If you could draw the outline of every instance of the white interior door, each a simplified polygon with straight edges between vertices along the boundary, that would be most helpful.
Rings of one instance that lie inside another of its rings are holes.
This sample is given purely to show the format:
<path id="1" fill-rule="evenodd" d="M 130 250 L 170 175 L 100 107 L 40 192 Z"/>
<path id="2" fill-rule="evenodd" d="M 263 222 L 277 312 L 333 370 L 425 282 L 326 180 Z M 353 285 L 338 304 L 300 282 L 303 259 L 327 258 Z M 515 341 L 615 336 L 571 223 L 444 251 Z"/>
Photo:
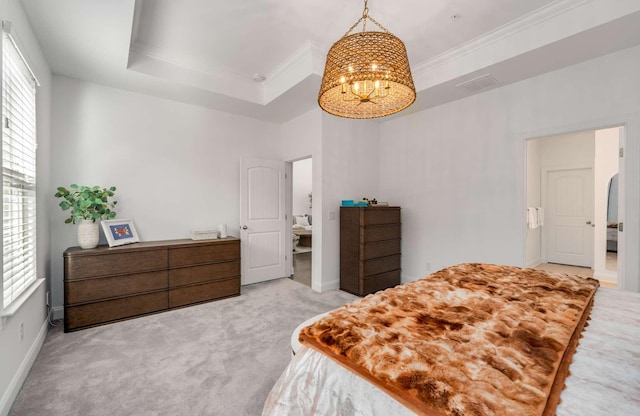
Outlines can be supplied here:
<path id="1" fill-rule="evenodd" d="M 590 167 L 579 169 L 553 170 L 547 172 L 547 201 L 544 221 L 547 226 L 547 262 L 589 267 L 593 266 L 593 239 L 594 231 L 593 216 L 594 204 L 593 181 L 593 171 Z"/>
<path id="2" fill-rule="evenodd" d="M 242 284 L 245 285 L 278 278 L 285 277 L 285 162 L 260 159 L 242 158 L 241 162 L 240 209 L 240 230 L 242 253 Z"/>

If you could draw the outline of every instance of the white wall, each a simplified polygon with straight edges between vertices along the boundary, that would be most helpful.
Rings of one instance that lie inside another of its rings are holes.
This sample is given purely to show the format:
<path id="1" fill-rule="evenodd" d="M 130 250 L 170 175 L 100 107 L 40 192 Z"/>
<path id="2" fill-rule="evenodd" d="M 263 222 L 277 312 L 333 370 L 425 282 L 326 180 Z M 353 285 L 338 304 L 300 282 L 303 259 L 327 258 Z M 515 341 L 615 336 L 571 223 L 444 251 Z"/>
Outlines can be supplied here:
<path id="1" fill-rule="evenodd" d="M 612 282 L 617 284 L 617 271 L 606 269 L 606 254 L 607 242 L 606 238 L 607 230 L 607 214 L 609 181 L 618 171 L 618 156 L 620 128 L 612 128 L 608 129 L 595 131 L 595 152 L 596 156 L 594 174 L 594 195 L 595 199 L 594 214 L 595 233 L 596 237 L 594 241 L 594 277 Z"/>
<path id="2" fill-rule="evenodd" d="M 265 122 L 59 76 L 54 76 L 55 107 L 53 111 L 52 187 L 74 183 L 87 185 L 116 186 L 117 218 L 132 218 L 142 241 L 188 238 L 191 229 L 227 224 L 230 235 L 239 235 L 239 162 L 242 155 L 275 159 L 278 151 L 280 125 Z M 63 304 L 63 253 L 66 248 L 77 245 L 74 226 L 62 223 L 66 215 L 57 206 L 57 201 L 51 197 L 53 301 L 58 307 Z"/>
<path id="3" fill-rule="evenodd" d="M 322 239 L 323 220 L 322 209 L 323 186 L 322 145 L 322 115 L 320 109 L 314 109 L 285 123 L 281 127 L 280 149 L 279 154 L 281 160 L 290 161 L 311 157 L 313 161 L 312 178 L 312 188 L 314 202 L 312 210 L 313 220 L 313 242 L 311 278 L 312 282 L 312 288 L 317 291 L 321 291 L 322 287 L 323 266 Z M 288 252 L 290 247 L 287 247 Z"/>
<path id="4" fill-rule="evenodd" d="M 508 264 L 517 264 L 522 258 L 522 242 L 516 239 L 522 236 L 524 200 L 519 203 L 516 191 L 523 181 L 523 162 L 518 163 L 519 154 L 523 153 L 515 141 L 509 141 L 509 115 L 503 107 L 500 96 L 487 100 L 487 93 L 383 123 L 381 129 L 380 194 L 387 195 L 390 203 L 402 205 L 402 282 L 414 280 L 443 267 L 460 262 L 481 262 Z"/>
<path id="5" fill-rule="evenodd" d="M 640 103 L 640 48 L 636 47 L 410 115 L 381 123 L 380 157 L 380 193 L 403 206 L 403 281 L 413 280 L 426 274 L 426 262 L 437 268 L 461 262 L 479 261 L 523 266 L 525 262 L 525 210 L 526 206 L 525 155 L 525 139 L 626 123 L 627 170 L 628 178 L 625 190 L 627 195 L 626 242 L 630 253 L 640 251 L 640 223 L 638 214 L 640 202 Z M 621 285 L 628 290 L 639 291 L 638 258 L 627 257 L 625 264 L 626 281 Z"/>
<path id="6" fill-rule="evenodd" d="M 316 202 L 322 205 L 323 224 L 322 229 L 322 260 L 323 264 L 322 287 L 313 286 L 315 290 L 324 290 L 337 289 L 339 285 L 339 256 L 340 252 L 339 209 L 342 199 L 356 199 L 366 196 L 384 200 L 378 190 L 379 152 L 379 129 L 377 123 L 371 120 L 349 120 L 322 113 L 322 120 L 322 199 Z M 315 202 L 314 204 L 314 252 L 316 248 L 315 236 L 316 228 Z M 314 167 L 318 165 L 314 157 Z"/>
<path id="7" fill-rule="evenodd" d="M 282 160 L 288 161 L 292 161 L 310 157 L 314 159 L 321 157 L 322 137 L 322 112 L 318 107 L 281 125 L 281 131 L 279 155 Z M 314 169 L 314 186 L 316 177 Z M 314 166 L 319 168 L 322 166 Z"/>
<path id="8" fill-rule="evenodd" d="M 47 201 L 50 197 L 50 148 L 51 86 L 51 72 L 19 1 L 15 0 L 1 0 L 0 5 L 0 18 L 12 22 L 13 32 L 33 71 L 41 84 L 37 91 L 36 101 L 37 121 L 37 138 L 38 142 L 37 157 L 37 269 L 39 278 L 49 278 L 48 273 L 50 260 L 49 215 Z M 45 293 L 49 283 L 40 286 L 12 317 L 2 318 L 0 329 L 0 415 L 7 414 L 44 340 L 48 326 L 46 314 Z M 24 325 L 24 338 L 20 340 L 20 324 Z"/>
<path id="9" fill-rule="evenodd" d="M 595 159 L 595 130 L 587 130 L 560 135 L 547 137 L 537 140 L 541 142 L 540 156 L 542 169 L 554 169 L 572 167 L 593 167 Z"/>
<path id="10" fill-rule="evenodd" d="M 312 208 L 309 195 L 312 191 L 312 158 L 308 158 L 293 162 L 292 181 L 292 211 L 293 215 L 311 214 Z"/>
<path id="11" fill-rule="evenodd" d="M 376 122 L 369 120 L 349 120 L 332 116 L 315 109 L 289 122 L 282 125 L 280 155 L 283 160 L 296 160 L 304 157 L 313 156 L 313 210 L 312 288 L 316 291 L 325 291 L 339 288 L 339 208 L 342 199 L 355 199 L 364 196 L 378 196 L 378 164 L 379 130 Z"/>

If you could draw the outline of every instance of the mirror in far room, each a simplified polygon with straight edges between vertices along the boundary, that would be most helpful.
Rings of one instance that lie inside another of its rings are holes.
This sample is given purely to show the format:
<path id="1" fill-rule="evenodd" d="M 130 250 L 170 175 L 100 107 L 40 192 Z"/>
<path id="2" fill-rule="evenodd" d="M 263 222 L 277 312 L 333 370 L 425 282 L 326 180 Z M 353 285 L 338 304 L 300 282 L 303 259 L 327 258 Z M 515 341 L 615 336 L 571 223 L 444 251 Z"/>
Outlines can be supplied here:
<path id="1" fill-rule="evenodd" d="M 607 221 L 606 264 L 606 268 L 612 270 L 617 270 L 617 252 L 618 230 L 618 174 L 616 173 L 610 180 L 608 186 L 607 217 Z"/>

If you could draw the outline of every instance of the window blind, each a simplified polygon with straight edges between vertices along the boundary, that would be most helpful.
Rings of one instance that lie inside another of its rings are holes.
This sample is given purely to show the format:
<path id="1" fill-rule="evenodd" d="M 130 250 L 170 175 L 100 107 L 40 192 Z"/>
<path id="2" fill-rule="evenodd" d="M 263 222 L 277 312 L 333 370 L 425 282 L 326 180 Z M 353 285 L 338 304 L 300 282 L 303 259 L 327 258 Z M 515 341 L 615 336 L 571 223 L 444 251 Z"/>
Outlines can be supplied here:
<path id="1" fill-rule="evenodd" d="M 8 33 L 2 33 L 2 164 L 3 186 L 3 217 L 2 221 L 3 241 L 3 305 L 5 309 L 21 295 L 36 279 L 36 101 L 36 81 L 18 48 Z"/>

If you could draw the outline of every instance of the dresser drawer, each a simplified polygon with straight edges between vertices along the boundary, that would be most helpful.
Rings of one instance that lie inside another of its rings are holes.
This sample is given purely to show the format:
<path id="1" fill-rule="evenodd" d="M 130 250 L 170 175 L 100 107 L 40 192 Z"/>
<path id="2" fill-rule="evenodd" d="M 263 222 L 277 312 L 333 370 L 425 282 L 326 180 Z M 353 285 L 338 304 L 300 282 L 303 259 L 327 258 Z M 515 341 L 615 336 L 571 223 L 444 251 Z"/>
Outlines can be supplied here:
<path id="1" fill-rule="evenodd" d="M 371 207 L 363 211 L 364 219 L 363 223 L 367 225 L 386 224 L 399 224 L 401 220 L 400 219 L 400 208 L 395 208 Z"/>
<path id="2" fill-rule="evenodd" d="M 115 321 L 139 315 L 151 313 L 167 309 L 168 301 L 167 290 L 158 292 L 138 295 L 74 306 L 65 306 L 64 314 L 65 316 L 65 331 L 83 328 L 84 327 Z"/>
<path id="3" fill-rule="evenodd" d="M 91 277 L 110 276 L 122 274 L 128 274 L 167 269 L 167 249 L 159 249 L 157 250 L 135 251 L 119 253 L 115 252 L 103 251 L 102 254 L 92 255 L 80 255 L 71 257 L 65 256 L 64 260 L 65 276 L 65 280 L 71 280 Z"/>
<path id="4" fill-rule="evenodd" d="M 367 243 L 363 244 L 362 247 L 361 258 L 366 260 L 385 256 L 393 255 L 401 253 L 401 239 L 396 239 L 394 240 L 386 240 Z"/>
<path id="5" fill-rule="evenodd" d="M 64 327 L 65 332 L 96 326 L 152 313 L 168 310 L 171 297 L 173 307 L 187 305 L 240 294 L 240 239 L 233 237 L 220 240 L 196 241 L 186 239 L 136 243 L 117 247 L 99 246 L 94 249 L 83 250 L 79 247 L 70 247 L 64 253 L 64 312 L 65 316 Z M 171 257 L 173 268 L 169 265 Z"/>
<path id="6" fill-rule="evenodd" d="M 231 262 L 218 263 L 196 266 L 173 269 L 169 270 L 169 287 L 200 283 L 227 278 L 240 276 L 241 272 L 240 261 L 229 261 Z"/>
<path id="7" fill-rule="evenodd" d="M 218 243 L 209 245 L 192 247 L 170 248 L 169 253 L 169 267 L 176 267 L 185 266 L 240 259 L 240 247 L 239 240 L 227 243 Z"/>
<path id="8" fill-rule="evenodd" d="M 375 275 L 362 279 L 361 283 L 363 287 L 362 288 L 362 294 L 364 295 L 372 293 L 392 287 L 399 285 L 401 281 L 401 270 L 394 270 L 392 271 Z"/>
<path id="9" fill-rule="evenodd" d="M 369 206 L 371 207 L 340 207 L 340 289 L 361 296 L 399 284 L 401 271 L 401 235 L 402 231 L 401 218 L 401 207 L 396 206 L 387 207 Z"/>
<path id="10" fill-rule="evenodd" d="M 87 279 L 68 281 L 64 281 L 65 299 L 66 304 L 73 304 L 105 299 L 122 296 L 142 293 L 165 289 L 168 287 L 168 274 L 165 270 L 156 272 Z"/>
<path id="11" fill-rule="evenodd" d="M 172 308 L 203 302 L 214 300 L 220 298 L 240 295 L 240 277 L 213 282 L 175 288 L 169 290 L 169 307 Z"/>
<path id="12" fill-rule="evenodd" d="M 362 236 L 362 242 L 366 243 L 376 241 L 388 240 L 393 239 L 400 239 L 401 235 L 401 224 L 390 224 L 388 225 L 384 225 L 366 226 L 361 228 Z"/>
<path id="13" fill-rule="evenodd" d="M 369 276 L 377 274 L 384 272 L 395 270 L 399 270 L 401 267 L 401 255 L 392 255 L 394 256 L 389 256 L 372 259 L 363 261 L 363 276 Z"/>

